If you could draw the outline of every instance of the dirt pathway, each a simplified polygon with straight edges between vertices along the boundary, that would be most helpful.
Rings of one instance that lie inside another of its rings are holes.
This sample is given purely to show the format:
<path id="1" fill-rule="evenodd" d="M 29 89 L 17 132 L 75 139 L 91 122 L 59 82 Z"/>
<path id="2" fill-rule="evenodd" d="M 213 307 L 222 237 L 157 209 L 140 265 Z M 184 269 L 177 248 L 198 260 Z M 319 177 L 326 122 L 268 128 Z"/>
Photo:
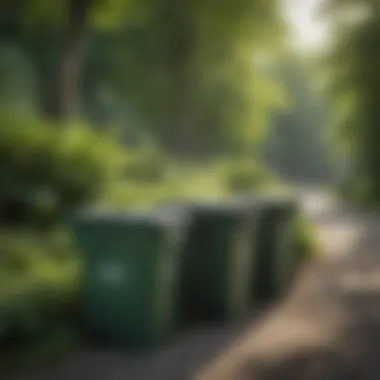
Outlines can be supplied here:
<path id="1" fill-rule="evenodd" d="M 319 191 L 301 190 L 300 198 L 307 213 L 318 223 L 320 236 L 323 242 L 325 254 L 324 260 L 305 270 L 303 275 L 283 303 L 275 307 L 265 318 L 253 315 L 249 324 L 245 321 L 227 326 L 213 326 L 187 332 L 159 351 L 140 357 L 133 357 L 128 352 L 92 349 L 77 353 L 58 366 L 21 377 L 14 380 L 191 380 L 199 368 L 209 362 L 220 350 L 224 350 L 240 336 L 245 336 L 225 354 L 198 374 L 201 380 L 287 380 L 311 380 L 348 379 L 380 379 L 380 372 L 374 377 L 369 377 L 380 365 L 380 254 L 375 255 L 380 248 L 380 223 L 373 217 L 352 212 L 342 207 L 328 195 Z M 368 362 L 362 364 L 363 356 Z"/>

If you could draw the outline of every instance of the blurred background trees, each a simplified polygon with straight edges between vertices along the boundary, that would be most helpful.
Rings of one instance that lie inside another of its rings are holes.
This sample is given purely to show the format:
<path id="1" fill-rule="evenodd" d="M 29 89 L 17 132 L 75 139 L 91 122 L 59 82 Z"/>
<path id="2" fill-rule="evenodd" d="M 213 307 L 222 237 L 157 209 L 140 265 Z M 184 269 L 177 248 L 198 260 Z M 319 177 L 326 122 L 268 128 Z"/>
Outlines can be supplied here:
<path id="1" fill-rule="evenodd" d="M 379 122 L 379 91 L 380 71 L 379 67 L 380 57 L 380 9 L 375 1 L 336 1 L 324 3 L 323 11 L 329 14 L 334 24 L 332 31 L 332 41 L 326 63 L 329 76 L 329 89 L 333 103 L 331 108 L 332 120 L 331 130 L 336 147 L 348 162 L 349 171 L 343 186 L 345 193 L 353 200 L 360 203 L 379 204 L 380 197 L 380 174 L 379 170 L 380 154 L 378 148 L 378 143 L 380 135 Z"/>
<path id="2" fill-rule="evenodd" d="M 378 10 L 374 1 L 321 1 L 320 18 L 330 19 L 329 50 L 318 67 L 311 57 L 304 57 L 287 46 L 288 27 L 279 1 L 240 0 L 234 3 L 225 0 L 217 6 L 212 1 L 96 0 L 60 0 L 54 3 L 44 0 L 7 0 L 2 7 L 0 27 L 0 105 L 8 109 L 21 110 L 40 119 L 49 119 L 52 124 L 81 120 L 89 124 L 91 131 L 102 134 L 116 133 L 120 147 L 141 148 L 163 152 L 181 162 L 197 162 L 226 155 L 230 157 L 250 157 L 256 164 L 258 160 L 279 176 L 298 181 L 337 181 L 337 162 L 345 178 L 344 189 L 356 196 L 376 200 L 380 186 L 377 164 L 377 66 Z M 320 87 L 323 76 L 327 81 L 328 87 Z M 329 136 L 334 138 L 329 146 L 326 141 Z"/>
<path id="3" fill-rule="evenodd" d="M 218 4 L 217 11 L 214 2 L 132 1 L 59 1 L 53 5 L 43 0 L 34 0 L 27 3 L 21 1 L 9 2 L 3 17 L 7 21 L 2 23 L 7 41 L 23 51 L 23 59 L 32 69 L 30 75 L 34 80 L 40 109 L 44 114 L 58 120 L 70 115 L 78 115 L 99 123 L 117 120 L 128 126 L 134 124 L 132 135 L 151 135 L 166 149 L 178 153 L 195 153 L 229 149 L 235 144 L 252 143 L 258 138 L 266 106 L 278 103 L 275 89 L 270 90 L 265 79 L 254 63 L 255 54 L 274 49 L 278 45 L 282 28 L 281 18 L 276 1 L 238 1 L 233 4 L 229 1 Z"/>
<path id="4" fill-rule="evenodd" d="M 293 181 L 322 183 L 331 181 L 334 167 L 334 159 L 331 147 L 326 143 L 327 101 L 327 97 L 318 86 L 317 76 L 311 74 L 314 70 L 312 63 L 306 60 L 301 61 L 295 54 L 282 57 L 278 60 L 273 68 L 273 75 L 278 82 L 282 84 L 287 95 L 288 106 L 284 109 L 273 112 L 270 122 L 267 127 L 266 136 L 262 144 L 263 156 L 266 162 L 280 175 Z"/>

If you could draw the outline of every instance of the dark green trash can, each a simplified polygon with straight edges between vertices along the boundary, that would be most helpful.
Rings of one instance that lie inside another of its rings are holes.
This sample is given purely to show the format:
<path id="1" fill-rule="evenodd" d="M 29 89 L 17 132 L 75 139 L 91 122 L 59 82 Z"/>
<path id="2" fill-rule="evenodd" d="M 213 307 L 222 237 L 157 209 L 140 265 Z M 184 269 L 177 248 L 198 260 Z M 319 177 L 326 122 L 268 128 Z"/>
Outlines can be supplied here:
<path id="1" fill-rule="evenodd" d="M 280 294 L 287 289 L 290 282 L 295 271 L 296 261 L 296 256 L 294 248 L 294 230 L 293 226 L 295 217 L 298 209 L 296 201 L 291 198 L 285 197 L 258 198 L 259 210 L 259 221 L 257 225 L 257 236 L 255 250 L 257 253 L 257 260 L 252 285 L 252 295 L 254 299 L 264 299 L 271 298 Z"/>
<path id="2" fill-rule="evenodd" d="M 253 215 L 242 202 L 226 201 L 225 202 L 193 203 L 187 205 L 191 215 L 191 223 L 185 248 L 181 274 L 182 281 L 181 292 L 182 315 L 185 322 L 197 320 L 224 320 L 233 319 L 240 316 L 246 312 L 250 305 L 250 283 L 253 254 L 251 232 L 256 221 Z"/>
<path id="3" fill-rule="evenodd" d="M 180 248 L 185 234 L 186 219 L 182 214 L 165 212 L 161 211 L 132 213 L 110 212 L 100 212 L 83 214 L 75 219 L 74 228 L 77 243 L 83 256 L 83 312 L 86 325 L 97 336 L 111 343 L 126 345 L 133 348 L 143 348 L 157 343 L 171 335 L 176 328 L 178 320 L 178 305 L 177 298 Z"/>

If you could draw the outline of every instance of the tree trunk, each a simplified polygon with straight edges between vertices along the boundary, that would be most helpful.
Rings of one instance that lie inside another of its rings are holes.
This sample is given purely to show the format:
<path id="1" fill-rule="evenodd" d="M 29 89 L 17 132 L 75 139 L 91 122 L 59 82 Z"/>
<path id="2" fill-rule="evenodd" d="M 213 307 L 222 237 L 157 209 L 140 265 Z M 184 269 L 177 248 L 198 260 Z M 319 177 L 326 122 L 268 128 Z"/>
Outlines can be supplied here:
<path id="1" fill-rule="evenodd" d="M 86 26 L 87 13 L 92 0 L 68 0 L 68 19 L 66 28 L 64 32 L 61 50 L 61 54 L 56 75 L 52 82 L 51 96 L 45 110 L 48 117 L 55 121 L 62 121 L 72 112 L 74 107 L 80 71 L 82 64 L 84 49 Z"/>

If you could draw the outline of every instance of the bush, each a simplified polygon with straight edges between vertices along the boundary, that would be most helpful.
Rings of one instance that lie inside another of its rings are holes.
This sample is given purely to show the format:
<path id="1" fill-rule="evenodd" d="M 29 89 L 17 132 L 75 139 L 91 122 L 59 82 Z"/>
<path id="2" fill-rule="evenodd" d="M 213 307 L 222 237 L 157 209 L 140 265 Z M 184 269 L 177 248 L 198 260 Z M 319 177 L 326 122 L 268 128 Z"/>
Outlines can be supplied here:
<path id="1" fill-rule="evenodd" d="M 343 200 L 347 203 L 356 207 L 367 209 L 378 210 L 380 207 L 380 186 L 367 180 L 367 181 L 360 177 L 360 175 L 353 177 L 344 178 L 341 182 L 337 183 L 337 189 Z"/>
<path id="2" fill-rule="evenodd" d="M 28 232 L 18 233 L 3 231 L 0 236 L 1 251 L 0 262 L 0 318 L 2 322 L 3 339 L 8 338 L 12 341 L 18 337 L 35 337 L 42 334 L 46 330 L 72 318 L 76 308 L 79 287 L 80 273 L 79 260 L 73 250 L 70 237 L 65 231 L 59 231 L 47 234 Z"/>
<path id="3" fill-rule="evenodd" d="M 316 256 L 320 253 L 320 248 L 316 228 L 313 224 L 307 217 L 302 214 L 297 214 L 295 218 L 293 228 L 294 226 L 295 247 L 295 251 L 301 262 L 302 261 L 306 261 Z"/>
<path id="4" fill-rule="evenodd" d="M 234 193 L 239 192 L 245 192 L 261 188 L 269 183 L 272 179 L 268 171 L 260 164 L 250 159 L 242 159 L 221 164 L 219 168 L 221 176 L 224 178 L 225 184 L 228 190 Z"/>
<path id="5" fill-rule="evenodd" d="M 1 379 L 21 369 L 46 364 L 58 359 L 77 347 L 80 342 L 77 327 L 81 270 L 79 258 L 74 250 L 69 232 L 63 228 L 45 233 L 30 231 L 19 231 L 2 230 L 0 234 L 0 375 Z"/>
<path id="6" fill-rule="evenodd" d="M 125 179 L 132 181 L 145 182 L 158 182 L 164 179 L 167 172 L 168 166 L 168 161 L 164 155 L 158 152 L 150 150 L 135 150 L 127 155 L 125 165 L 124 173 Z"/>
<path id="7" fill-rule="evenodd" d="M 39 223 L 49 224 L 79 205 L 95 198 L 102 190 L 104 186 L 115 173 L 121 163 L 122 153 L 113 140 L 106 136 L 97 134 L 86 125 L 74 124 L 67 126 L 52 125 L 43 121 L 18 115 L 0 112 L 0 224 L 8 225 L 12 224 L 21 225 Z"/>

